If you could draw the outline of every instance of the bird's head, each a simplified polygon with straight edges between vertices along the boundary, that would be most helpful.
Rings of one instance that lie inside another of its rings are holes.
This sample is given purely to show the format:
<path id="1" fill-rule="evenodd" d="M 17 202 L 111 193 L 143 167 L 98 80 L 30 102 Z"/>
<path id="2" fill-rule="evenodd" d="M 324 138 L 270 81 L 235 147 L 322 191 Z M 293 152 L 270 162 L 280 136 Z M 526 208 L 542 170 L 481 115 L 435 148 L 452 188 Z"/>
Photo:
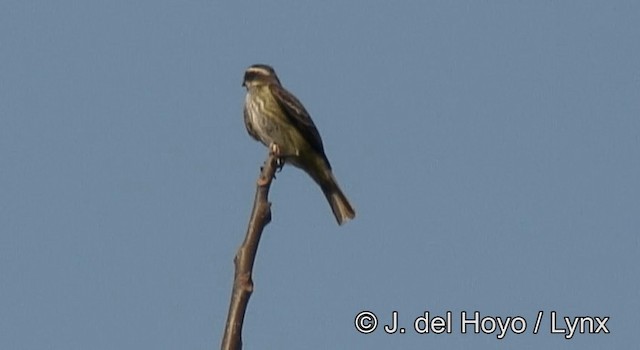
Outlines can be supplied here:
<path id="1" fill-rule="evenodd" d="M 245 72 L 243 81 L 242 86 L 246 87 L 247 89 L 254 86 L 265 85 L 274 83 L 280 85 L 280 82 L 276 74 L 274 69 L 270 66 L 263 64 L 254 64 L 248 68 Z"/>

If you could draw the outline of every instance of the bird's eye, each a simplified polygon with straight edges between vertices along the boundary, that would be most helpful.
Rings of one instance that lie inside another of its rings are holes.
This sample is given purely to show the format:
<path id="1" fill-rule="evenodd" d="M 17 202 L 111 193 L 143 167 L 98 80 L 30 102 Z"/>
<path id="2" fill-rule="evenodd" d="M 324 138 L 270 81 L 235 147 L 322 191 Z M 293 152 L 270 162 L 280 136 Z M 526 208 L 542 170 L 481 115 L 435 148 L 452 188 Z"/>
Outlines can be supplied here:
<path id="1" fill-rule="evenodd" d="M 260 73 L 250 71 L 245 74 L 245 78 L 244 80 L 248 82 L 250 81 L 254 81 L 258 79 L 262 76 Z"/>

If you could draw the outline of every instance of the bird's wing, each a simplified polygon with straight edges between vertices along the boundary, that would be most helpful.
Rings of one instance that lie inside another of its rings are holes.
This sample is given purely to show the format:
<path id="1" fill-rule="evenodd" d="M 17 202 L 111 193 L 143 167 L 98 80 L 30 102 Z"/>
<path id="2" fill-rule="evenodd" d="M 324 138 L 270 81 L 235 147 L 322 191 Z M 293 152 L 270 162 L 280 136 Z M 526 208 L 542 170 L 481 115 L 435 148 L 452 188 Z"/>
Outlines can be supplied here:
<path id="1" fill-rule="evenodd" d="M 317 129 L 310 116 L 300 101 L 292 94 L 282 87 L 272 83 L 269 87 L 271 92 L 289 120 L 294 126 L 303 136 L 315 151 L 322 155 L 326 158 L 321 137 Z"/>

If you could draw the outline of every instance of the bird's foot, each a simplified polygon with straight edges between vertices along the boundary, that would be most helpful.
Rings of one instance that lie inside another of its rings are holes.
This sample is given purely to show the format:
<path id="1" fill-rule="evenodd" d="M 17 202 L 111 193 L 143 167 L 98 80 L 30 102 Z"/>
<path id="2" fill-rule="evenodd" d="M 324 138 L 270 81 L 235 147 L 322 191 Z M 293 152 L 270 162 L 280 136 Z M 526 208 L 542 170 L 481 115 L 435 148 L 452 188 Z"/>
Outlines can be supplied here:
<path id="1" fill-rule="evenodd" d="M 276 163 L 276 173 L 277 173 L 281 172 L 285 164 L 284 158 L 277 158 Z M 274 177 L 275 179 L 275 174 Z"/>
<path id="2" fill-rule="evenodd" d="M 285 162 L 285 157 L 282 153 L 280 146 L 275 143 L 271 143 L 269 147 L 270 153 L 271 154 L 276 156 L 277 157 L 276 161 L 277 173 L 281 172 L 284 166 Z"/>
<path id="3" fill-rule="evenodd" d="M 280 157 L 281 155 L 281 151 L 280 146 L 275 143 L 271 143 L 269 146 L 269 148 L 270 154 Z"/>

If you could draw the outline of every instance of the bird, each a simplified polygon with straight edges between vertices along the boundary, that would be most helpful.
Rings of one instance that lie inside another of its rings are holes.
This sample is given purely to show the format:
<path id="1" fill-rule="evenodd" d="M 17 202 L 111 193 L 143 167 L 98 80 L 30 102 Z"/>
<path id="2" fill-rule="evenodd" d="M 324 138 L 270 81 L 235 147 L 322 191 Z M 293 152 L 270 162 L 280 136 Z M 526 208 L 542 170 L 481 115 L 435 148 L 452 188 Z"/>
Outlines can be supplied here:
<path id="1" fill-rule="evenodd" d="M 306 109 L 297 98 L 283 87 L 275 71 L 271 66 L 264 64 L 253 64 L 245 70 L 242 86 L 246 87 L 246 93 L 243 111 L 245 127 L 249 135 L 269 148 L 270 152 L 277 156 L 282 166 L 287 163 L 303 170 L 317 183 L 328 201 L 337 222 L 340 225 L 355 217 L 355 210 L 339 186 L 333 172 L 329 161 L 325 153 L 323 143 L 319 132 Z"/>

